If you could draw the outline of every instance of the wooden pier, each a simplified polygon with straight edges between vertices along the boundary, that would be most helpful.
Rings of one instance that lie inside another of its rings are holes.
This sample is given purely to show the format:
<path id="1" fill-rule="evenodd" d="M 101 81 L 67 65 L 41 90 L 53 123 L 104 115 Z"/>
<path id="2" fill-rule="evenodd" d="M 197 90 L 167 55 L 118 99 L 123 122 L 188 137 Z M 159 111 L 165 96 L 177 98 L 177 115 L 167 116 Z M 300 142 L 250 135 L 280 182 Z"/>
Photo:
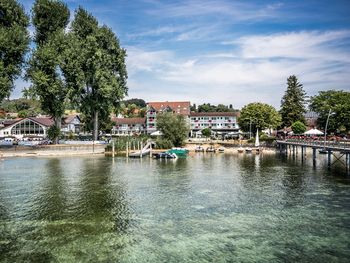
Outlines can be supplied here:
<path id="1" fill-rule="evenodd" d="M 277 147 L 281 153 L 289 154 L 293 156 L 293 157 L 297 157 L 300 152 L 302 162 L 304 162 L 306 155 L 306 149 L 311 147 L 312 151 L 313 166 L 317 165 L 316 158 L 317 160 L 317 154 L 327 154 L 327 164 L 329 169 L 331 166 L 338 162 L 342 164 L 346 169 L 348 173 L 350 170 L 350 141 L 341 141 L 337 142 L 329 141 L 317 141 L 297 139 L 287 139 L 285 140 L 277 140 Z"/>

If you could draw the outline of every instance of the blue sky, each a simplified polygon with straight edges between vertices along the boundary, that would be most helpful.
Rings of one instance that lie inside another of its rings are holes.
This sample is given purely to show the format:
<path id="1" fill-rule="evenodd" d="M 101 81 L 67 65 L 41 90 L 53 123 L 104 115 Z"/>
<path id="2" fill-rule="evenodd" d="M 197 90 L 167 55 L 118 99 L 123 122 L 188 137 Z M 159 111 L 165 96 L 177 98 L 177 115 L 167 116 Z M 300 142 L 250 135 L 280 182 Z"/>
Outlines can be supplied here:
<path id="1" fill-rule="evenodd" d="M 198 0 L 187 1 L 125 0 L 102 0 L 98 1 L 88 0 L 67 0 L 73 19 L 74 11 L 80 4 L 95 16 L 101 24 L 105 24 L 112 28 L 119 38 L 122 46 L 127 49 L 127 58 L 129 98 L 142 98 L 147 101 L 178 100 L 187 100 L 199 104 L 205 102 L 231 104 L 238 109 L 248 103 L 258 101 L 269 103 L 278 108 L 285 89 L 287 76 L 295 74 L 309 95 L 316 95 L 320 90 L 335 89 L 350 90 L 348 80 L 350 73 L 350 0 L 323 1 L 319 0 L 270 1 Z M 28 84 L 18 79 L 16 89 L 11 97 L 19 97 L 21 89 Z M 34 1 L 30 0 L 21 1 L 28 14 Z"/>

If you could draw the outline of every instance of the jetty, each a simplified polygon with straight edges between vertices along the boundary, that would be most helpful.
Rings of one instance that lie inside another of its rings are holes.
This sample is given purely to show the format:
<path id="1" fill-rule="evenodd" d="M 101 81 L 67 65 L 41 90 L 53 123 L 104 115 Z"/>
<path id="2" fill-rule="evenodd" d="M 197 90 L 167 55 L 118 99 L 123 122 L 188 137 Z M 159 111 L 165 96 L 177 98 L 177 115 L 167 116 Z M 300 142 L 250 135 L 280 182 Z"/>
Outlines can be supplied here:
<path id="1" fill-rule="evenodd" d="M 128 157 L 133 158 L 141 158 L 147 155 L 149 155 L 151 154 L 153 145 L 155 145 L 155 143 L 153 141 L 149 140 L 146 144 L 141 150 L 134 152 L 128 154 Z"/>
<path id="2" fill-rule="evenodd" d="M 284 153 L 288 155 L 292 155 L 293 157 L 297 157 L 300 149 L 302 163 L 306 156 L 306 149 L 311 147 L 312 151 L 313 166 L 317 165 L 316 158 L 317 160 L 317 152 L 324 154 L 327 154 L 327 164 L 330 169 L 332 165 L 338 162 L 345 166 L 346 169 L 349 173 L 350 167 L 350 141 L 318 141 L 303 139 L 288 139 L 284 140 L 276 140 L 277 147 L 281 153 Z"/>

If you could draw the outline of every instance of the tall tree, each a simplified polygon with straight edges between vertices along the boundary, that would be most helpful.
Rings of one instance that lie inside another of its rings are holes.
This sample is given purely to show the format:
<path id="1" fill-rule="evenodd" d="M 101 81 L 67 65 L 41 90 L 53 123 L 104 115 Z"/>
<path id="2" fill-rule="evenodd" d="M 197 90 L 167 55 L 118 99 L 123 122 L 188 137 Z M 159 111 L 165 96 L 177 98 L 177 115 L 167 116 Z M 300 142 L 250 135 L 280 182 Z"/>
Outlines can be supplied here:
<path id="1" fill-rule="evenodd" d="M 287 80 L 287 89 L 281 101 L 281 107 L 280 112 L 282 119 L 282 126 L 287 127 L 291 126 L 294 122 L 299 121 L 305 122 L 304 113 L 306 112 L 305 105 L 305 97 L 306 93 L 303 89 L 303 85 L 298 82 L 297 76 L 291 75 Z"/>
<path id="2" fill-rule="evenodd" d="M 14 86 L 15 79 L 20 75 L 25 53 L 28 51 L 29 39 L 29 34 L 27 29 L 29 22 L 29 17 L 25 14 L 24 9 L 16 0 L 1 0 L 0 3 L 0 102 L 6 97 L 8 97 Z"/>
<path id="3" fill-rule="evenodd" d="M 258 128 L 261 130 L 268 128 L 276 128 L 280 125 L 281 121 L 281 117 L 274 107 L 267 104 L 261 103 L 250 103 L 242 108 L 238 121 L 240 128 L 244 131 L 249 131 L 251 127 L 251 130 L 253 133 Z"/>
<path id="4" fill-rule="evenodd" d="M 93 116 L 93 136 L 94 140 L 98 140 L 99 120 L 99 116 L 105 116 L 109 114 L 113 108 L 118 107 L 120 101 L 127 93 L 127 89 L 126 85 L 127 75 L 125 61 L 126 51 L 120 47 L 119 41 L 111 29 L 105 26 L 99 27 L 96 19 L 81 7 L 76 12 L 71 31 L 69 41 L 69 47 L 66 51 L 65 60 L 63 71 L 68 84 L 73 88 L 72 99 L 79 105 L 82 112 L 88 116 Z"/>
<path id="5" fill-rule="evenodd" d="M 57 0 L 36 0 L 33 7 L 32 11 L 33 15 L 32 20 L 33 24 L 35 27 L 35 41 L 37 45 L 42 45 L 46 44 L 52 35 L 58 32 L 62 32 L 62 29 L 65 29 L 69 21 L 70 12 L 66 4 L 61 1 Z"/>
<path id="6" fill-rule="evenodd" d="M 36 47 L 29 62 L 29 67 L 27 71 L 27 78 L 31 80 L 33 93 L 40 99 L 43 110 L 54 118 L 56 128 L 60 131 L 62 116 L 64 113 L 65 100 L 68 93 L 68 86 L 62 74 L 62 62 L 64 58 L 66 43 L 65 29 L 69 22 L 69 9 L 63 2 L 54 0 L 36 0 L 32 12 L 32 19 L 35 30 L 35 41 Z"/>
<path id="7" fill-rule="evenodd" d="M 310 109 L 315 112 L 319 115 L 317 123 L 320 128 L 324 129 L 325 127 L 329 112 L 334 113 L 330 116 L 329 121 L 328 130 L 331 132 L 344 133 L 350 131 L 350 92 L 342 91 L 329 90 L 327 91 L 322 91 L 317 95 L 311 98 Z"/>

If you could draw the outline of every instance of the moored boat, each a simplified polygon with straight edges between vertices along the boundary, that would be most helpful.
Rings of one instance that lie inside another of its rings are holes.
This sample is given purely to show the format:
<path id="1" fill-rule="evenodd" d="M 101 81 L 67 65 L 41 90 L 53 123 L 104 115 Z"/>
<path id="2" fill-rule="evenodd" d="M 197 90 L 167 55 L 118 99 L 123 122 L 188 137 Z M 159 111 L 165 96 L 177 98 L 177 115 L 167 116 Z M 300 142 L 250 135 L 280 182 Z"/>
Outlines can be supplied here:
<path id="1" fill-rule="evenodd" d="M 216 149 L 212 146 L 210 146 L 206 149 L 206 153 L 207 152 L 215 153 L 216 151 Z"/>
<path id="2" fill-rule="evenodd" d="M 243 153 L 244 152 L 244 148 L 243 147 L 239 147 L 238 149 L 238 153 Z"/>
<path id="3" fill-rule="evenodd" d="M 204 152 L 204 148 L 202 146 L 198 145 L 197 147 L 196 145 L 195 152 Z"/>
<path id="4" fill-rule="evenodd" d="M 174 153 L 164 152 L 160 152 L 162 153 L 156 153 L 151 156 L 155 159 L 176 159 L 177 157 L 178 156 Z"/>
<path id="5" fill-rule="evenodd" d="M 224 153 L 225 149 L 224 147 L 220 147 L 218 150 L 219 153 Z"/>
<path id="6" fill-rule="evenodd" d="M 245 149 L 246 154 L 247 153 L 251 153 L 252 152 L 252 148 L 249 147 Z"/>
<path id="7" fill-rule="evenodd" d="M 167 153 L 176 154 L 177 157 L 186 157 L 188 154 L 189 150 L 188 150 L 184 148 L 173 148 L 169 150 L 168 149 Z"/>
<path id="8" fill-rule="evenodd" d="M 327 154 L 329 152 L 331 153 L 333 151 L 329 151 L 325 149 L 324 147 L 323 149 L 321 149 L 319 150 L 319 154 Z"/>

